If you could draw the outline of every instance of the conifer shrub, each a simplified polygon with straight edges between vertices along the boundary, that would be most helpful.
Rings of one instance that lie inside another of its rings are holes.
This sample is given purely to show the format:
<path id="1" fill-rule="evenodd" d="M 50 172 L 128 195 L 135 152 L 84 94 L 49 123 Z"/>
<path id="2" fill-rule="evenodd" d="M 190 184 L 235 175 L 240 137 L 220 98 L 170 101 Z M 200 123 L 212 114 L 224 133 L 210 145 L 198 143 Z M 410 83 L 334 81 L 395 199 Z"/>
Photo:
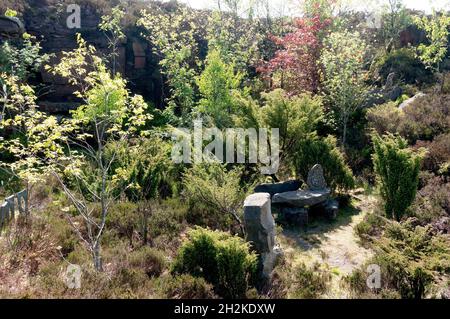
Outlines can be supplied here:
<path id="1" fill-rule="evenodd" d="M 388 134 L 381 137 L 375 133 L 373 137 L 374 148 L 373 161 L 375 173 L 376 173 L 381 195 L 384 201 L 384 209 L 387 217 L 399 220 L 404 216 L 408 208 L 414 201 L 418 186 L 421 161 L 421 156 L 409 149 L 406 140 L 398 136 Z"/>
<path id="2" fill-rule="evenodd" d="M 299 175 L 306 181 L 309 171 L 314 165 L 318 163 L 322 165 L 325 179 L 328 185 L 332 190 L 341 189 L 350 189 L 354 187 L 354 178 L 351 170 L 345 161 L 344 156 L 337 146 L 336 138 L 329 136 L 323 139 L 313 136 L 300 140 L 298 143 L 298 147 L 294 155 L 294 159 L 295 167 Z"/>
<path id="3" fill-rule="evenodd" d="M 249 287 L 252 283 L 257 267 L 257 255 L 250 251 L 249 245 L 242 239 L 224 232 L 214 231 L 198 227 L 188 232 L 188 238 L 183 244 L 179 250 L 175 261 L 173 265 L 173 272 L 179 274 L 189 274 L 195 277 L 201 277 L 213 285 L 217 294 L 225 298 L 244 298 Z"/>
<path id="4" fill-rule="evenodd" d="M 415 226 L 410 222 L 403 223 L 393 222 L 386 225 L 384 234 L 374 244 L 375 255 L 363 266 L 355 271 L 345 279 L 350 284 L 350 288 L 359 294 L 363 295 L 371 292 L 382 298 L 390 298 L 396 294 L 403 299 L 417 299 L 427 297 L 439 280 L 440 276 L 450 273 L 450 252 L 447 238 L 441 235 L 434 235 L 430 226 Z M 380 266 L 381 282 L 381 288 L 370 291 L 365 282 L 368 275 L 366 271 L 367 266 L 373 264 Z"/>

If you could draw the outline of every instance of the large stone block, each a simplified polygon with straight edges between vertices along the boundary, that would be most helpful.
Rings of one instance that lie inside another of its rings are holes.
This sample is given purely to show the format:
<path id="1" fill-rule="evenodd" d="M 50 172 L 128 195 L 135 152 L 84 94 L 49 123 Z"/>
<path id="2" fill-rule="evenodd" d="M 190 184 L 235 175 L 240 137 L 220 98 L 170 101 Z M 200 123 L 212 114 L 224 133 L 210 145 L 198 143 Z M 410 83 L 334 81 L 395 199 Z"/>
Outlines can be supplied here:
<path id="1" fill-rule="evenodd" d="M 325 202 L 329 198 L 330 194 L 330 189 L 324 189 L 322 190 L 301 190 L 289 192 L 275 194 L 272 199 L 272 203 L 277 204 L 284 205 L 288 205 L 298 207 L 313 206 Z"/>
<path id="2" fill-rule="evenodd" d="M 8 217 L 8 221 L 10 221 L 15 218 L 15 195 L 11 195 L 5 199 L 6 203 L 8 203 L 9 214 Z"/>
<path id="3" fill-rule="evenodd" d="M 271 197 L 275 194 L 278 193 L 286 192 L 291 191 L 295 191 L 299 189 L 302 183 L 298 180 L 291 180 L 289 181 L 277 183 L 269 183 L 261 184 L 255 187 L 254 192 L 257 193 L 269 193 Z"/>
<path id="4" fill-rule="evenodd" d="M 308 225 L 309 213 L 307 208 L 291 207 L 284 207 L 280 210 L 283 215 L 284 219 L 287 223 L 299 226 L 306 226 Z"/>
<path id="5" fill-rule="evenodd" d="M 256 193 L 247 197 L 244 203 L 244 218 L 247 240 L 251 242 L 254 250 L 259 254 L 259 272 L 262 280 L 260 284 L 260 288 L 269 282 L 273 270 L 282 253 L 281 249 L 279 247 L 275 247 L 275 222 L 271 212 L 271 208 L 270 193 Z"/>
<path id="6" fill-rule="evenodd" d="M 25 215 L 28 214 L 28 191 L 25 189 L 20 192 L 16 194 L 18 207 L 19 212 L 21 215 Z"/>
<path id="7" fill-rule="evenodd" d="M 254 248 L 259 254 L 264 253 L 271 252 L 275 244 L 275 222 L 271 212 L 271 208 L 270 193 L 256 193 L 247 197 L 244 203 L 244 221 L 246 232 L 247 240 L 251 242 Z"/>

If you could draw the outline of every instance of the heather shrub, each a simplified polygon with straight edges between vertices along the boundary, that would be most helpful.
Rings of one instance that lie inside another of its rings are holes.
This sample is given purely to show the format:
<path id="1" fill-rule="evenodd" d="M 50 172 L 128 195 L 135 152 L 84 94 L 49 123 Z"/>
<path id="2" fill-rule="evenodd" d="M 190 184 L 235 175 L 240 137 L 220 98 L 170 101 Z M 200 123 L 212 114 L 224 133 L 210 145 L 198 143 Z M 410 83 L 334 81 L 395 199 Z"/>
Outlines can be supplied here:
<path id="1" fill-rule="evenodd" d="M 418 219 L 420 224 L 424 225 L 432 222 L 443 216 L 448 216 L 450 212 L 450 183 L 446 183 L 443 177 L 431 175 L 431 177 L 427 177 L 425 181 L 421 177 L 421 184 L 424 184 L 417 193 L 416 198 L 411 208 L 412 215 Z"/>
<path id="2" fill-rule="evenodd" d="M 216 292 L 221 296 L 225 298 L 244 298 L 254 276 L 257 265 L 257 259 L 255 254 L 251 252 L 248 244 L 241 238 L 217 231 L 212 231 L 198 227 L 188 232 L 188 238 L 183 244 L 179 250 L 175 261 L 173 265 L 173 272 L 181 274 L 184 273 L 190 274 L 196 277 L 202 277 L 214 286 Z"/>
<path id="3" fill-rule="evenodd" d="M 330 273 L 324 270 L 320 269 L 320 265 L 316 263 L 309 269 L 305 264 L 301 264 L 293 269 L 293 276 L 291 284 L 292 294 L 293 298 L 304 299 L 314 299 L 318 298 L 327 291 L 331 278 Z"/>
<path id="4" fill-rule="evenodd" d="M 450 128 L 450 99 L 449 95 L 445 95 L 427 94 L 426 96 L 418 98 L 412 103 L 402 110 L 398 108 L 394 102 L 391 102 L 371 108 L 367 112 L 367 118 L 369 122 L 369 126 L 379 134 L 394 133 L 398 133 L 412 144 L 419 140 L 431 141 L 435 137 L 442 134 L 446 134 Z"/>
<path id="5" fill-rule="evenodd" d="M 111 206 L 110 212 L 106 219 L 106 224 L 108 228 L 114 230 L 120 236 L 126 237 L 132 245 L 133 241 L 133 235 L 135 231 L 139 230 L 140 221 L 140 217 L 137 211 L 138 206 L 134 203 L 126 201 L 127 202 L 118 202 Z"/>
<path id="6" fill-rule="evenodd" d="M 180 274 L 182 275 L 168 276 L 164 276 L 157 279 L 155 283 L 156 286 L 157 296 L 161 298 L 176 299 L 208 299 L 217 298 L 213 291 L 213 286 L 205 281 L 205 279 L 200 277 L 195 277 L 188 274 Z"/>
<path id="7" fill-rule="evenodd" d="M 427 170 L 435 173 L 436 174 L 440 174 L 448 176 L 450 172 L 450 133 L 445 133 L 447 134 L 442 134 L 435 137 L 432 142 L 427 142 L 419 141 L 416 143 L 416 147 L 424 147 L 428 150 L 424 158 L 422 167 Z"/>
<path id="8" fill-rule="evenodd" d="M 412 144 L 418 140 L 432 140 L 434 137 L 444 133 L 448 133 L 450 129 L 450 95 L 427 94 L 426 96 L 418 99 L 408 106 L 403 109 L 404 114 L 404 118 L 399 125 L 398 132 Z"/>
<path id="9" fill-rule="evenodd" d="M 375 130 L 380 135 L 388 133 L 394 133 L 398 132 L 398 128 L 401 122 L 403 117 L 403 113 L 397 106 L 396 102 L 390 102 L 370 108 L 367 112 L 366 115 L 369 123 L 369 127 Z"/>
<path id="10" fill-rule="evenodd" d="M 178 235 L 183 228 L 183 224 L 185 219 L 186 213 L 186 208 L 178 199 L 174 198 L 175 199 L 168 199 L 161 201 L 157 201 L 149 203 L 151 206 L 151 213 L 148 220 L 148 228 L 150 238 L 155 238 L 164 235 L 169 237 L 173 237 Z"/>
<path id="11" fill-rule="evenodd" d="M 148 246 L 145 246 L 141 248 L 132 252 L 129 257 L 129 265 L 133 268 L 137 268 L 142 270 L 150 277 L 155 276 L 159 276 L 163 272 L 167 265 L 166 257 L 164 253 Z"/>
<path id="12" fill-rule="evenodd" d="M 363 242 L 368 241 L 372 241 L 374 237 L 379 237 L 382 233 L 384 227 L 386 223 L 385 219 L 379 212 L 375 211 L 374 212 L 367 214 L 361 222 L 356 225 L 354 230 L 357 235 L 361 238 Z"/>

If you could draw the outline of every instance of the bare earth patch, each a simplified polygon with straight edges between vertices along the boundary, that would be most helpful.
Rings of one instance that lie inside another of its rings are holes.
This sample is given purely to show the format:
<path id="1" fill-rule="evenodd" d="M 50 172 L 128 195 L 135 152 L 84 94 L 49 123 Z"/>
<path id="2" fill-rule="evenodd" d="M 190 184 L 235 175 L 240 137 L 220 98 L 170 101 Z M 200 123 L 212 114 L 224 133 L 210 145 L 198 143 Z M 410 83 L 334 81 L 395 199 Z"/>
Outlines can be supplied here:
<path id="1" fill-rule="evenodd" d="M 336 221 L 330 222 L 321 219 L 313 220 L 310 224 L 307 229 L 286 229 L 277 237 L 279 242 L 285 253 L 286 260 L 293 267 L 299 263 L 303 263 L 309 266 L 317 262 L 325 269 L 329 270 L 332 274 L 331 287 L 322 298 L 349 298 L 348 292 L 340 285 L 342 277 L 350 274 L 353 270 L 361 265 L 372 255 L 372 251 L 360 245 L 358 237 L 354 234 L 354 228 L 373 207 L 375 200 L 373 196 L 368 196 L 360 195 L 352 201 L 352 207 L 341 210 Z"/>

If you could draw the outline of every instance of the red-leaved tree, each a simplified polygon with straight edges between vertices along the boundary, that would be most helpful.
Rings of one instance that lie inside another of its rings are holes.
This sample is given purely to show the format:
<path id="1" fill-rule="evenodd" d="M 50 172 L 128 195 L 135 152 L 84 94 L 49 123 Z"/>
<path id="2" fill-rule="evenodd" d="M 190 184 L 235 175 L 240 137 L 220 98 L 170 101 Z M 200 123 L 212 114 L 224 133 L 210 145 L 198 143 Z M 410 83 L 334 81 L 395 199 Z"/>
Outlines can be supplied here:
<path id="1" fill-rule="evenodd" d="M 275 53 L 274 57 L 267 61 L 262 62 L 258 69 L 261 73 L 271 88 L 282 88 L 292 94 L 296 94 L 307 91 L 317 93 L 319 84 L 319 74 L 320 66 L 318 63 L 322 46 L 322 40 L 328 28 L 331 23 L 331 19 L 322 15 L 319 8 L 314 8 L 316 9 L 313 15 L 306 15 L 293 21 L 293 31 L 281 37 L 271 36 L 271 40 L 280 48 Z"/>

